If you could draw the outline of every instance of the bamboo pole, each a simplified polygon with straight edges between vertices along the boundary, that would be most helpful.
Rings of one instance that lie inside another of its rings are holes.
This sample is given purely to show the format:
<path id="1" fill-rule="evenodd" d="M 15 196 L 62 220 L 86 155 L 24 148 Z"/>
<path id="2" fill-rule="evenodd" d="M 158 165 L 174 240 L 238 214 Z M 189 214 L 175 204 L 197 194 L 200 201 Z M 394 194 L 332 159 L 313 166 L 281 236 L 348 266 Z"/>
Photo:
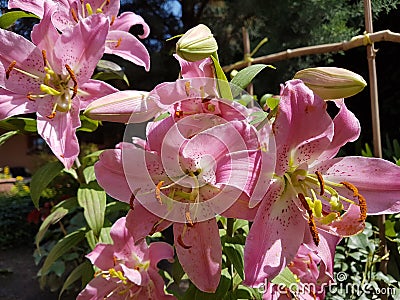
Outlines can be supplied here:
<path id="1" fill-rule="evenodd" d="M 245 61 L 249 60 L 248 61 L 246 66 L 250 66 L 252 63 L 249 59 L 251 54 L 250 41 L 248 30 L 244 27 L 242 27 L 242 33 L 244 52 L 244 59 Z M 246 89 L 249 94 L 252 95 L 253 95 L 253 85 L 251 82 L 247 87 Z"/>
<path id="2" fill-rule="evenodd" d="M 268 55 L 255 58 L 250 58 L 248 57 L 244 60 L 223 67 L 224 72 L 228 72 L 234 69 L 242 69 L 249 65 L 249 59 L 252 64 L 264 63 L 266 64 L 312 54 L 320 54 L 334 52 L 344 51 L 363 46 L 367 46 L 372 43 L 386 41 L 391 42 L 400 43 L 400 34 L 388 30 L 378 31 L 378 32 L 355 36 L 349 41 L 345 41 L 336 43 L 324 44 L 314 46 L 310 46 L 293 49 L 288 49 L 284 51 Z"/>
<path id="3" fill-rule="evenodd" d="M 376 55 L 376 51 L 373 43 L 369 43 L 366 48 L 369 73 L 369 83 L 370 91 L 371 109 L 374 155 L 377 157 L 382 158 L 381 136 L 380 131 L 380 118 L 379 113 L 378 90 L 377 80 L 376 63 L 375 59 Z M 380 243 L 380 257 L 386 257 L 387 251 L 387 246 L 385 232 L 385 215 L 378 216 L 378 223 Z M 364 0 L 365 29 L 368 34 L 372 34 L 373 30 L 372 15 L 371 0 Z M 380 271 L 385 274 L 387 273 L 387 259 L 385 258 L 380 263 Z M 388 299 L 387 294 L 383 293 L 381 295 L 381 299 L 384 300 Z M 385 282 L 380 282 L 380 287 L 385 289 L 386 285 Z"/>

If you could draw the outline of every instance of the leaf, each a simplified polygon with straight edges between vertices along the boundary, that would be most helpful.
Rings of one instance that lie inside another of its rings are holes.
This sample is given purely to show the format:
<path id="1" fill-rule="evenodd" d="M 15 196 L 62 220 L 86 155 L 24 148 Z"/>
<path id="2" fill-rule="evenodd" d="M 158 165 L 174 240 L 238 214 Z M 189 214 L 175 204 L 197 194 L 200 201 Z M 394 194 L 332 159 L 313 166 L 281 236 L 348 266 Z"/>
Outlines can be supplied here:
<path id="1" fill-rule="evenodd" d="M 282 285 L 291 289 L 292 290 L 297 290 L 297 286 L 298 280 L 296 277 L 288 267 L 285 267 L 285 269 L 273 279 L 272 280 L 271 282 L 274 284 L 278 285 Z"/>
<path id="2" fill-rule="evenodd" d="M 100 232 L 99 241 L 100 243 L 109 244 L 113 244 L 113 241 L 110 234 L 111 228 L 112 227 L 103 227 Z"/>
<path id="3" fill-rule="evenodd" d="M 163 113 L 158 116 L 154 119 L 154 122 L 160 121 L 170 116 L 171 114 L 168 112 L 164 112 L 166 113 Z"/>
<path id="4" fill-rule="evenodd" d="M 85 236 L 91 250 L 93 250 L 99 241 L 95 234 L 94 234 L 93 230 L 89 230 L 86 234 Z"/>
<path id="5" fill-rule="evenodd" d="M 101 80 L 103 81 L 115 79 L 120 80 L 124 80 L 127 84 L 129 87 L 129 81 L 122 68 L 117 64 L 111 61 L 105 60 L 100 60 L 97 65 L 98 74 L 97 72 L 93 77 L 93 79 Z"/>
<path id="6" fill-rule="evenodd" d="M 222 68 L 219 63 L 218 58 L 214 57 L 215 56 L 210 56 L 214 64 L 216 78 L 217 78 L 216 82 L 218 91 L 220 97 L 229 100 L 233 100 L 233 98 L 230 86 L 228 81 Z"/>
<path id="7" fill-rule="evenodd" d="M 30 189 L 32 201 L 37 209 L 39 206 L 39 200 L 42 192 L 55 177 L 60 174 L 64 167 L 62 163 L 58 161 L 50 162 L 38 169 L 32 177 L 30 185 L 31 189 Z"/>
<path id="8" fill-rule="evenodd" d="M 5 29 L 6 29 L 13 25 L 18 19 L 23 18 L 31 17 L 32 18 L 38 18 L 39 20 L 39 17 L 34 14 L 25 12 L 23 11 L 13 11 L 5 13 L 1 16 L 0 17 L 0 28 Z"/>
<path id="9" fill-rule="evenodd" d="M 231 85 L 232 93 L 233 97 L 235 98 L 240 95 L 241 92 L 250 84 L 257 74 L 267 67 L 275 69 L 276 68 L 271 65 L 260 64 L 256 64 L 247 67 L 238 72 L 235 76 L 231 81 Z"/>
<path id="10" fill-rule="evenodd" d="M 184 276 L 185 272 L 182 267 L 178 259 L 175 259 L 173 264 L 172 267 L 172 277 L 174 281 L 177 285 L 179 285 L 183 276 Z"/>
<path id="11" fill-rule="evenodd" d="M 80 229 L 69 234 L 57 242 L 57 243 L 51 250 L 46 258 L 42 267 L 39 271 L 41 278 L 42 284 L 45 280 L 45 276 L 54 262 L 73 247 L 83 240 L 85 236 L 85 229 Z"/>
<path id="12" fill-rule="evenodd" d="M 78 202 L 81 207 L 84 208 L 84 216 L 89 226 L 97 237 L 99 236 L 102 226 L 103 228 L 106 203 L 106 195 L 105 191 L 101 189 L 96 182 L 93 181 L 88 184 L 84 184 L 78 189 L 77 196 Z"/>
<path id="13" fill-rule="evenodd" d="M 244 277 L 244 262 L 243 264 L 244 258 L 244 253 L 243 255 L 244 248 L 242 245 L 238 244 L 231 244 L 225 243 L 223 249 L 223 251 L 226 255 L 233 265 L 238 274 L 243 281 Z"/>
<path id="14" fill-rule="evenodd" d="M 100 121 L 96 120 L 93 120 L 82 114 L 80 116 L 81 125 L 77 130 L 77 131 L 90 132 L 94 132 L 98 128 Z"/>
<path id="15" fill-rule="evenodd" d="M 91 264 L 88 260 L 85 260 L 85 261 L 74 269 L 65 280 L 61 290 L 59 294 L 59 299 L 61 299 L 61 297 L 64 291 L 71 285 L 76 281 L 82 278 L 85 274 L 92 273 L 91 277 L 93 278 L 93 274 L 94 274 L 93 268 Z"/>
<path id="16" fill-rule="evenodd" d="M 12 117 L 7 119 L 3 120 L 0 121 L 0 128 L 7 130 L 16 130 L 23 134 L 37 132 L 36 119 L 17 117 Z"/>
<path id="17" fill-rule="evenodd" d="M 0 146 L 2 145 L 9 139 L 15 135 L 19 133 L 19 131 L 15 130 L 13 131 L 9 131 L 5 133 L 0 136 Z"/>
<path id="18" fill-rule="evenodd" d="M 90 167 L 86 167 L 83 171 L 83 173 L 85 180 L 85 182 L 88 183 L 92 181 L 96 180 L 94 169 L 94 166 L 88 166 Z"/>

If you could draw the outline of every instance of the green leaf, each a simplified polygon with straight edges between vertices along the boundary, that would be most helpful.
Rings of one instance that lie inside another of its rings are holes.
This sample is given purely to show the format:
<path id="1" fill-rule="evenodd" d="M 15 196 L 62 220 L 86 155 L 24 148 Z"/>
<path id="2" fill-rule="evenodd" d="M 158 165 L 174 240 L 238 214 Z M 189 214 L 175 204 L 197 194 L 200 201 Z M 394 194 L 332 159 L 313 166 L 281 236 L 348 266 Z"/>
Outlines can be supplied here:
<path id="1" fill-rule="evenodd" d="M 175 260 L 172 266 L 172 277 L 174 281 L 177 285 L 179 285 L 183 276 L 184 276 L 185 272 L 182 267 L 178 259 L 175 259 Z"/>
<path id="2" fill-rule="evenodd" d="M 368 143 L 365 143 L 365 151 L 363 148 L 361 151 L 362 156 L 367 157 L 373 157 L 373 154 L 370 147 Z"/>
<path id="3" fill-rule="evenodd" d="M 39 206 L 39 200 L 42 192 L 55 177 L 61 173 L 64 168 L 63 164 L 59 160 L 54 162 L 50 162 L 38 169 L 32 177 L 31 184 L 30 182 L 31 189 L 30 189 L 32 201 L 37 209 Z"/>
<path id="4" fill-rule="evenodd" d="M 97 120 L 93 120 L 82 114 L 80 116 L 81 125 L 77 130 L 77 131 L 90 132 L 94 132 L 98 127 L 100 122 Z"/>
<path id="5" fill-rule="evenodd" d="M 85 182 L 88 183 L 92 181 L 96 180 L 94 169 L 94 166 L 88 166 L 90 167 L 86 167 L 83 171 L 83 173 L 85 180 Z"/>
<path id="6" fill-rule="evenodd" d="M 164 119 L 170 116 L 171 114 L 168 112 L 164 112 L 166 113 L 163 113 L 158 116 L 154 119 L 154 122 L 156 122 Z"/>
<path id="7" fill-rule="evenodd" d="M 105 60 L 100 60 L 97 65 L 98 74 L 97 72 L 93 77 L 93 79 L 102 80 L 102 81 L 113 80 L 124 80 L 129 87 L 129 81 L 122 68 L 122 67 L 115 63 L 111 61 Z"/>
<path id="8" fill-rule="evenodd" d="M 80 279 L 86 274 L 91 273 L 91 277 L 93 278 L 94 273 L 93 268 L 91 264 L 88 260 L 85 260 L 85 261 L 74 269 L 65 280 L 61 290 L 59 294 L 59 299 L 61 299 L 61 297 L 64 291 L 76 281 Z"/>
<path id="9" fill-rule="evenodd" d="M 93 250 L 94 249 L 96 245 L 99 241 L 95 234 L 94 234 L 93 230 L 89 230 L 86 234 L 85 236 L 91 250 Z"/>
<path id="10" fill-rule="evenodd" d="M 275 69 L 276 68 L 270 65 L 260 64 L 256 64 L 247 67 L 238 72 L 235 76 L 231 81 L 232 94 L 234 98 L 235 98 L 240 95 L 241 92 L 250 84 L 257 74 L 267 67 Z"/>
<path id="11" fill-rule="evenodd" d="M 253 118 L 250 123 L 252 125 L 258 124 L 262 122 L 268 117 L 268 113 L 267 113 L 263 111 L 257 111 L 255 112 L 254 112 L 249 116 L 253 117 Z"/>
<path id="12" fill-rule="evenodd" d="M 130 207 L 129 208 L 129 204 L 119 201 L 114 201 L 109 203 L 108 204 L 107 202 L 105 215 L 108 215 L 112 213 L 124 211 L 128 211 Z"/>
<path id="13" fill-rule="evenodd" d="M 271 282 L 274 284 L 278 285 L 282 285 L 292 289 L 292 290 L 296 290 L 297 288 L 298 279 L 296 277 L 288 267 L 285 267 L 285 269 L 273 279 L 272 280 Z"/>
<path id="14" fill-rule="evenodd" d="M 223 248 L 223 252 L 227 255 L 228 259 L 230 260 L 238 274 L 243 281 L 244 278 L 244 262 L 243 264 L 244 258 L 243 254 L 244 248 L 244 246 L 239 244 L 231 244 L 225 243 Z"/>
<path id="15" fill-rule="evenodd" d="M 19 131 L 15 130 L 13 131 L 9 131 L 5 133 L 0 136 L 0 146 L 2 145 L 9 139 L 15 135 L 19 133 Z"/>
<path id="16" fill-rule="evenodd" d="M 13 25 L 18 19 L 23 18 L 31 17 L 32 18 L 36 18 L 40 19 L 39 17 L 34 14 L 25 12 L 23 11 L 13 11 L 5 13 L 4 14 L 0 16 L 0 28 L 5 29 L 6 29 Z"/>
<path id="17" fill-rule="evenodd" d="M 219 63 L 218 58 L 211 56 L 211 58 L 213 61 L 215 70 L 215 74 L 217 79 L 216 81 L 217 87 L 219 94 L 220 97 L 229 100 L 233 100 L 233 98 L 230 86 L 228 81 L 222 68 Z"/>
<path id="18" fill-rule="evenodd" d="M 56 223 L 61 220 L 64 216 L 68 214 L 69 210 L 63 207 L 60 207 L 55 210 L 48 216 L 45 219 L 41 225 L 36 236 L 35 241 L 37 247 L 39 250 L 39 244 L 42 239 L 50 226 Z"/>
<path id="19" fill-rule="evenodd" d="M 100 232 L 99 241 L 100 243 L 109 244 L 113 244 L 113 241 L 110 234 L 111 228 L 112 227 L 103 227 Z"/>
<path id="20" fill-rule="evenodd" d="M 0 128 L 7 130 L 16 130 L 23 134 L 32 133 L 37 132 L 36 120 L 35 119 L 27 118 L 16 117 L 12 117 L 7 119 L 3 120 L 0 121 Z"/>
<path id="21" fill-rule="evenodd" d="M 97 182 L 92 181 L 88 184 L 84 184 L 78 189 L 77 196 L 78 202 L 81 207 L 84 208 L 84 216 L 89 226 L 97 237 L 99 236 L 102 226 L 103 228 L 106 203 L 106 193 L 102 188 L 98 186 Z"/>
<path id="22" fill-rule="evenodd" d="M 69 234 L 57 242 L 57 243 L 51 250 L 46 258 L 42 267 L 39 271 L 41 278 L 42 284 L 45 280 L 45 276 L 49 272 L 50 268 L 54 262 L 73 247 L 83 240 L 85 236 L 85 229 L 80 229 Z"/>
<path id="23" fill-rule="evenodd" d="M 237 219 L 236 219 L 233 226 L 233 232 L 235 233 L 238 229 L 242 229 L 246 232 L 248 232 L 248 226 L 249 222 L 247 220 Z"/>
<path id="24" fill-rule="evenodd" d="M 256 290 L 256 289 L 241 285 L 235 291 L 235 298 L 233 299 L 251 299 L 262 300 L 262 294 Z"/>

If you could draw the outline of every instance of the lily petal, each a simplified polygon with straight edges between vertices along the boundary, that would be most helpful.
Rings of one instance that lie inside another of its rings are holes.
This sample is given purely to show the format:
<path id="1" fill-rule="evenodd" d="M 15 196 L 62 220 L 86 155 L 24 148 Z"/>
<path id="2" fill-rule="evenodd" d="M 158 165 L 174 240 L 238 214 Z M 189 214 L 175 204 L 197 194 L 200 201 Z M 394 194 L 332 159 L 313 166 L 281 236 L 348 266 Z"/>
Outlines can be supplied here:
<path id="1" fill-rule="evenodd" d="M 0 98 L 0 120 L 16 115 L 30 113 L 35 112 L 36 110 L 34 101 L 29 101 L 26 96 L 21 95 L 17 94 L 11 92 L 0 88 L 1 97 Z"/>
<path id="2" fill-rule="evenodd" d="M 219 283 L 221 274 L 222 254 L 222 249 L 219 236 L 218 227 L 215 218 L 206 221 L 195 223 L 193 227 L 178 223 L 174 223 L 174 239 L 176 252 L 183 269 L 191 280 L 201 291 L 210 292 L 215 292 Z"/>
<path id="3" fill-rule="evenodd" d="M 244 256 L 245 266 L 245 279 L 244 284 L 252 286 L 258 286 L 265 282 L 266 278 L 272 279 L 294 258 L 303 240 L 307 224 L 302 214 L 293 200 L 293 196 L 291 192 L 286 192 L 280 197 L 283 187 L 280 181 L 271 184 L 267 198 L 262 201 L 253 224 L 246 240 Z M 273 201 L 279 197 L 278 201 Z"/>
<path id="4" fill-rule="evenodd" d="M 400 181 L 397 179 L 400 178 L 400 167 L 388 161 L 376 158 L 358 157 L 350 157 L 337 158 L 326 161 L 314 166 L 312 171 L 320 170 L 326 180 L 338 183 L 344 181 L 349 182 L 356 187 L 361 195 L 366 199 L 368 211 L 368 215 L 394 213 L 400 211 Z M 337 191 L 342 194 L 350 192 L 344 188 L 338 188 Z"/>
<path id="5" fill-rule="evenodd" d="M 150 31 L 150 29 L 148 25 L 141 16 L 138 15 L 132 12 L 123 12 L 121 15 L 116 18 L 114 22 L 111 26 L 111 30 L 119 30 L 128 32 L 132 26 L 137 25 L 142 25 L 143 27 L 143 34 L 138 36 L 142 39 L 145 38 L 149 35 Z M 114 1 L 117 2 L 119 1 Z"/>
<path id="6" fill-rule="evenodd" d="M 124 31 L 117 30 L 113 30 L 108 32 L 105 53 L 117 55 L 137 65 L 145 67 L 145 71 L 149 71 L 150 67 L 150 57 L 148 52 L 146 48 L 136 37 L 129 33 Z"/>

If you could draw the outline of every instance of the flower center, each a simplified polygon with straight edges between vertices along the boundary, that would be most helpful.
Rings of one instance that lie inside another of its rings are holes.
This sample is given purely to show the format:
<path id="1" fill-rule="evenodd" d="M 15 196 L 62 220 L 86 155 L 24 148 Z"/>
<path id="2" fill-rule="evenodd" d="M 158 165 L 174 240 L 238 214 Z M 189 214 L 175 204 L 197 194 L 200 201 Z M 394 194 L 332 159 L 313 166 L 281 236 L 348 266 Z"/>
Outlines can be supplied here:
<path id="1" fill-rule="evenodd" d="M 364 222 L 367 215 L 367 207 L 365 199 L 354 185 L 348 182 L 343 182 L 337 183 L 325 180 L 319 170 L 313 174 L 309 174 L 307 170 L 299 168 L 291 172 L 285 173 L 284 177 L 286 181 L 286 186 L 291 188 L 299 200 L 302 207 L 306 212 L 309 226 L 311 234 L 316 245 L 319 243 L 319 238 L 316 224 L 329 225 L 335 221 L 340 221 L 342 212 L 345 211 L 344 203 L 358 205 L 360 210 L 359 222 Z M 353 193 L 352 199 L 338 193 L 338 188 L 345 188 Z"/>
<path id="2" fill-rule="evenodd" d="M 27 95 L 27 98 L 32 101 L 49 96 L 54 96 L 56 100 L 51 113 L 47 116 L 50 120 L 55 117 L 57 111 L 62 112 L 66 112 L 70 110 L 72 103 L 72 99 L 78 94 L 78 83 L 75 75 L 71 67 L 67 64 L 65 64 L 65 68 L 68 74 L 68 75 L 54 73 L 55 72 L 47 59 L 46 51 L 42 49 L 42 53 L 44 65 L 43 69 L 44 73 L 44 76 L 38 76 L 16 67 L 17 62 L 15 61 L 11 62 L 11 63 L 6 71 L 6 79 L 9 79 L 12 71 L 16 71 L 32 78 L 40 82 L 40 90 L 43 94 L 32 94 L 30 91 Z"/>

